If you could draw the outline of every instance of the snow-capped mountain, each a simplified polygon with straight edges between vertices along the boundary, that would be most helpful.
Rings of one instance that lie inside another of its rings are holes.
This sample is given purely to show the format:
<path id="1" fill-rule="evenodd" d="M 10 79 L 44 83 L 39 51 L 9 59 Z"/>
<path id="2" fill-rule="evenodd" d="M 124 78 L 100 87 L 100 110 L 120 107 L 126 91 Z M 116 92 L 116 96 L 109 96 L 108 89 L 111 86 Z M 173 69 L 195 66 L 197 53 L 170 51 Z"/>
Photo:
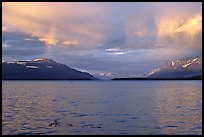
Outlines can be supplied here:
<path id="1" fill-rule="evenodd" d="M 147 76 L 149 78 L 186 78 L 190 77 L 201 76 L 202 74 L 202 57 L 188 57 L 190 58 L 179 59 L 181 60 L 176 60 L 172 61 L 165 65 L 152 70 L 151 70 Z"/>
<path id="2" fill-rule="evenodd" d="M 100 72 L 98 73 L 94 73 L 93 76 L 99 79 L 104 80 L 108 80 L 113 78 L 114 76 L 115 75 L 110 72 Z"/>
<path id="3" fill-rule="evenodd" d="M 3 73 L 2 79 L 95 79 L 93 76 L 88 73 L 79 71 L 75 69 L 73 69 L 63 64 L 58 63 L 50 59 L 44 58 L 38 58 L 32 61 L 7 61 L 9 62 L 4 61 L 4 63 L 2 60 L 2 75 Z"/>

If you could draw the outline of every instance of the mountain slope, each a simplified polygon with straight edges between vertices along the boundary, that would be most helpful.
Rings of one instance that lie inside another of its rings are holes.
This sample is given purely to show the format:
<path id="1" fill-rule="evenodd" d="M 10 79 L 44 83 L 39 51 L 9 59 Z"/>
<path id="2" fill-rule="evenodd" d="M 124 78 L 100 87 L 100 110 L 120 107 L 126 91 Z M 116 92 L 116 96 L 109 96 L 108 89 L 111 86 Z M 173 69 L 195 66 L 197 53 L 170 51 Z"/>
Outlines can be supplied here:
<path id="1" fill-rule="evenodd" d="M 179 60 L 176 60 L 172 61 L 165 65 L 155 69 L 149 72 L 148 76 L 146 77 L 151 78 L 188 78 L 196 76 L 202 75 L 202 57 L 190 57 L 192 58 L 187 58 Z"/>
<path id="2" fill-rule="evenodd" d="M 61 64 L 58 63 L 50 59 L 44 58 L 38 58 L 32 61 L 20 61 L 2 62 L 2 78 L 3 80 L 16 79 L 23 79 L 21 80 L 30 79 L 34 79 L 32 80 L 39 79 L 59 79 L 76 80 L 74 79 L 81 80 L 90 80 L 95 79 L 93 76 L 88 73 L 79 71 L 71 68 L 65 65 Z"/>

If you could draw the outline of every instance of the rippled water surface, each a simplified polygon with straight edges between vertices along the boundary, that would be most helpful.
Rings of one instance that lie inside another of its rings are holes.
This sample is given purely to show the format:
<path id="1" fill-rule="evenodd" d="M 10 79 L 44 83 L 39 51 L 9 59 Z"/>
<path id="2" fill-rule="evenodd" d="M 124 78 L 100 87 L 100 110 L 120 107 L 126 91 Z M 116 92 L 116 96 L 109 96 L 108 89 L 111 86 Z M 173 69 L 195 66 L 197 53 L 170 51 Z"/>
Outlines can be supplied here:
<path id="1" fill-rule="evenodd" d="M 2 81 L 2 130 L 3 134 L 112 134 L 168 134 L 202 134 L 202 81 Z M 55 126 L 50 126 L 48 125 L 56 120 L 59 124 Z"/>

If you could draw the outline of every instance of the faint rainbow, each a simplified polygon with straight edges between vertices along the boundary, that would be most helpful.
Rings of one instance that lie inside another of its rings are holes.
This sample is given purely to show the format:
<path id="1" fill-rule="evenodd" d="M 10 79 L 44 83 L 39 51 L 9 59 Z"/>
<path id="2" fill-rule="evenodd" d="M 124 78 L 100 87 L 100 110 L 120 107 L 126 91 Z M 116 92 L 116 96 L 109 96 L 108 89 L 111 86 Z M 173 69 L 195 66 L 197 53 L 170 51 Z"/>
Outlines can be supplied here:
<path id="1" fill-rule="evenodd" d="M 47 56 L 49 52 L 50 52 L 52 48 L 49 46 L 51 46 L 55 45 L 54 41 L 56 41 L 55 38 L 55 25 L 53 24 L 51 25 L 49 25 L 47 33 L 44 37 L 43 40 L 44 38 L 45 46 L 44 51 L 44 55 Z"/>

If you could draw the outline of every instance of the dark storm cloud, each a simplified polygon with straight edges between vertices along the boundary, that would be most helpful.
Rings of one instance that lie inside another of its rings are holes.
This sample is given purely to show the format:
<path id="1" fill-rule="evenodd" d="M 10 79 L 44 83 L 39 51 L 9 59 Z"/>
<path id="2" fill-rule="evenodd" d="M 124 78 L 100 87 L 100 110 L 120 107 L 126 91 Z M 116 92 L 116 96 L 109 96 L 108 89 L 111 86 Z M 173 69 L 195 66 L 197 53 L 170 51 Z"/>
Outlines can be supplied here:
<path id="1" fill-rule="evenodd" d="M 3 56 L 31 56 L 36 55 L 38 56 L 43 54 L 45 47 L 43 43 L 39 41 L 38 42 L 38 38 L 30 36 L 30 35 L 22 33 L 10 32 L 2 32 L 2 52 Z"/>

